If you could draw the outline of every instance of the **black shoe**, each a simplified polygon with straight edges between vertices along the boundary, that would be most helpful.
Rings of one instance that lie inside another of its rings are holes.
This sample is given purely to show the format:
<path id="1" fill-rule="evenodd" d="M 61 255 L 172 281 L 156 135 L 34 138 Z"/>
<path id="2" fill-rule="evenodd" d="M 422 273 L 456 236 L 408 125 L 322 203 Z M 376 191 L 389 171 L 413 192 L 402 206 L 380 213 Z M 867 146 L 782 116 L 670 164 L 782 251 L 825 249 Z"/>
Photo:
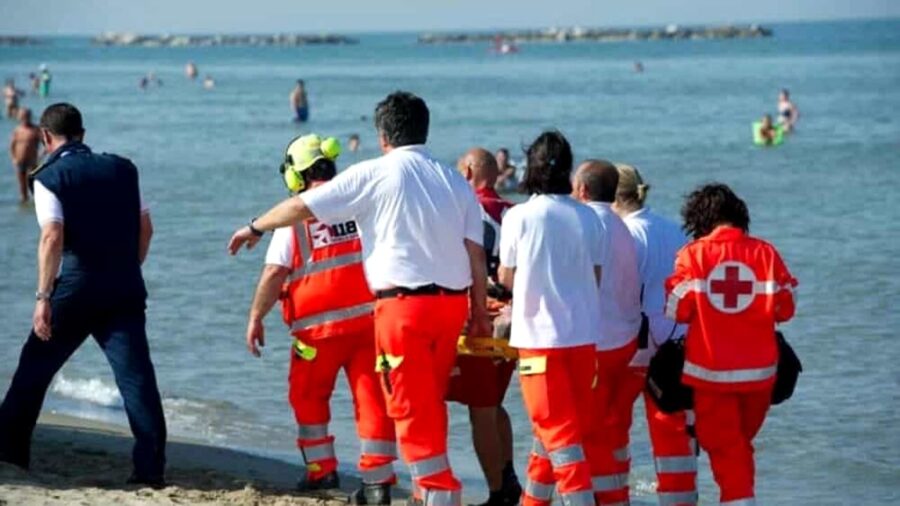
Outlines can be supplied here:
<path id="1" fill-rule="evenodd" d="M 513 474 L 512 480 L 504 480 L 503 486 L 501 492 L 505 505 L 510 506 L 518 505 L 522 496 L 523 490 L 517 478 Z"/>
<path id="2" fill-rule="evenodd" d="M 414 496 L 411 496 L 407 498 L 406 502 L 406 506 L 423 506 L 424 503 L 423 503 L 422 499 L 415 498 Z"/>
<path id="3" fill-rule="evenodd" d="M 146 486 L 158 490 L 166 487 L 166 483 L 164 477 L 160 476 L 151 477 L 149 476 L 140 476 L 136 474 L 132 474 L 125 483 L 132 485 Z"/>
<path id="4" fill-rule="evenodd" d="M 20 457 L 0 452 L 0 462 L 7 463 L 18 467 L 24 470 L 29 470 L 29 459 L 26 457 Z"/>
<path id="5" fill-rule="evenodd" d="M 316 480 L 302 479 L 297 484 L 297 490 L 302 492 L 332 489 L 338 489 L 340 486 L 339 477 L 337 472 L 332 472 Z"/>
<path id="6" fill-rule="evenodd" d="M 348 497 L 348 503 L 355 505 L 387 505 L 391 504 L 391 484 L 385 483 L 383 484 L 364 484 L 352 494 Z"/>

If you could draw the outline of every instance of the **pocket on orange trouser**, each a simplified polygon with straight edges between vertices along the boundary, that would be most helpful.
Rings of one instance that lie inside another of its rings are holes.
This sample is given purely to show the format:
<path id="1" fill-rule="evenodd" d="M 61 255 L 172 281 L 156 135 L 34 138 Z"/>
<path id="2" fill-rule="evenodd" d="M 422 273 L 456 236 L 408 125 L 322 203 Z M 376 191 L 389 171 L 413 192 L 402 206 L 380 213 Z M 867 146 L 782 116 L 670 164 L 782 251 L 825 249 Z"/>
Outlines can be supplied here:
<path id="1" fill-rule="evenodd" d="M 548 356 L 537 354 L 521 349 L 518 367 L 524 400 L 530 417 L 533 423 L 539 423 L 547 421 L 551 417 L 550 404 L 550 388 L 548 383 L 547 366 Z"/>

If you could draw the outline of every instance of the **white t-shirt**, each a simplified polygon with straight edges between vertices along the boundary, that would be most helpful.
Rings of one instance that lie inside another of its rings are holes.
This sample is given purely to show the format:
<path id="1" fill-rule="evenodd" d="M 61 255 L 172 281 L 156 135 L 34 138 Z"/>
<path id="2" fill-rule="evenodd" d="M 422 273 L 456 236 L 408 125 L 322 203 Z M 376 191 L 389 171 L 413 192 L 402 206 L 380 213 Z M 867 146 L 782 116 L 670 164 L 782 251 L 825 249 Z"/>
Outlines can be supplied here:
<path id="1" fill-rule="evenodd" d="M 531 199 L 508 210 L 504 217 L 501 236 L 500 261 L 502 266 L 515 269 L 513 292 L 511 346 L 532 349 L 565 348 L 596 343 L 599 336 L 599 320 L 597 310 L 599 295 L 594 268 L 602 263 L 602 229 L 592 210 L 565 195 L 534 195 Z"/>
<path id="2" fill-rule="evenodd" d="M 483 227 L 480 207 L 472 189 L 459 172 L 443 166 L 429 154 L 424 145 L 398 147 L 383 156 L 353 165 L 322 186 L 304 192 L 300 197 L 319 220 L 326 222 L 355 219 L 359 227 L 363 248 L 364 266 L 369 286 L 373 291 L 397 286 L 413 288 L 433 283 L 451 289 L 463 289 L 471 285 L 471 268 L 463 239 L 468 239 L 480 245 L 483 241 Z"/>
<path id="3" fill-rule="evenodd" d="M 33 189 L 33 194 L 35 210 L 38 222 L 41 227 L 51 222 L 64 223 L 63 209 L 61 203 L 55 194 L 48 189 L 39 181 L 35 179 Z M 145 202 L 142 194 L 140 197 L 140 211 L 142 215 L 149 213 L 149 207 Z"/>
<path id="4" fill-rule="evenodd" d="M 587 204 L 594 212 L 603 224 L 609 245 L 602 267 L 599 307 L 600 323 L 600 336 L 597 342 L 597 349 L 602 351 L 620 348 L 633 340 L 639 332 L 641 320 L 640 292 L 641 282 L 639 276 L 634 242 L 625 224 L 612 210 L 610 204 L 601 202 L 591 202 Z"/>
<path id="5" fill-rule="evenodd" d="M 677 252 L 688 242 L 684 233 L 676 223 L 653 212 L 646 207 L 626 216 L 623 220 L 635 242 L 639 274 L 644 287 L 643 296 L 643 309 L 649 319 L 650 336 L 656 345 L 660 345 L 670 338 L 679 336 L 685 332 L 684 325 L 679 325 L 665 316 L 665 281 L 672 273 Z"/>
<path id="6" fill-rule="evenodd" d="M 282 266 L 289 269 L 292 268 L 292 244 L 293 240 L 292 233 L 292 227 L 283 227 L 275 230 L 272 235 L 265 257 L 265 264 Z"/>

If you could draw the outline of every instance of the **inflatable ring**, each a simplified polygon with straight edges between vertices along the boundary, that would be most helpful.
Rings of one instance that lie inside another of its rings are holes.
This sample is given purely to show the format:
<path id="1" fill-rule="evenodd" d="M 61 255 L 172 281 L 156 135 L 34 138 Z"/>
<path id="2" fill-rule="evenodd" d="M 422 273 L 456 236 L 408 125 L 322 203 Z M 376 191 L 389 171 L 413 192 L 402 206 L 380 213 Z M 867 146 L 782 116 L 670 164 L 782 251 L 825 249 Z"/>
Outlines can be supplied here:
<path id="1" fill-rule="evenodd" d="M 777 146 L 783 143 L 784 139 L 784 130 L 783 126 L 779 124 L 773 125 L 775 134 L 771 144 L 767 144 L 761 134 L 760 129 L 762 125 L 762 122 L 755 122 L 752 124 L 753 140 L 754 144 L 758 146 Z"/>

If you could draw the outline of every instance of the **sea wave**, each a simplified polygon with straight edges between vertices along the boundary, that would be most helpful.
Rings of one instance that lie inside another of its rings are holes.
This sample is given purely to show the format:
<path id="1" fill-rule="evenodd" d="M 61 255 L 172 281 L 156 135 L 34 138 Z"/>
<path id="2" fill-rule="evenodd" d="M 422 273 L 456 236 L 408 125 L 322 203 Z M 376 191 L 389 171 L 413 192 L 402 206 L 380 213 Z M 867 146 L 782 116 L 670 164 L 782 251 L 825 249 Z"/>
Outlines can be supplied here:
<path id="1" fill-rule="evenodd" d="M 60 372 L 50 389 L 54 393 L 67 398 L 93 403 L 106 407 L 121 407 L 123 402 L 117 387 L 109 384 L 98 378 L 78 379 L 71 379 L 66 377 Z"/>

